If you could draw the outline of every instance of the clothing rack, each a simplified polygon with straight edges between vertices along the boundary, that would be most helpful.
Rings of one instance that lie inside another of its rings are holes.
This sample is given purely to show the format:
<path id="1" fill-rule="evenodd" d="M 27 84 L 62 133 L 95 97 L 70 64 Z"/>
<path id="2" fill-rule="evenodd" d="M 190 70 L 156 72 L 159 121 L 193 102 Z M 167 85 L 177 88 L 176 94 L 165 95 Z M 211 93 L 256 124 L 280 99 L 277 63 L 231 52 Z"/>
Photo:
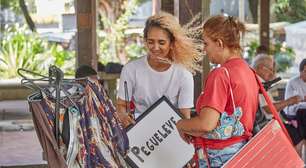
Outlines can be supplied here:
<path id="1" fill-rule="evenodd" d="M 64 76 L 63 72 L 58 68 L 55 66 L 51 66 L 49 69 L 49 80 L 50 83 L 51 85 L 53 81 L 55 86 L 56 91 L 56 95 L 55 110 L 55 136 L 57 143 L 58 147 L 59 145 L 59 127 L 60 107 L 60 88 L 61 82 Z M 55 80 L 52 80 L 52 77 L 55 77 Z"/>
<path id="2" fill-rule="evenodd" d="M 55 66 L 51 66 L 48 70 L 48 75 L 43 75 L 24 69 L 18 69 L 18 73 L 22 78 L 21 84 L 35 91 L 28 98 L 30 110 L 32 112 L 35 129 L 41 145 L 46 155 L 46 159 L 50 167 L 97 167 L 97 165 L 104 165 L 106 167 L 127 167 L 123 157 L 127 152 L 129 145 L 127 135 L 115 113 L 115 108 L 106 93 L 103 87 L 96 78 L 91 78 L 65 79 L 62 71 Z M 91 129 L 97 130 L 96 134 L 90 133 Z M 89 117 L 92 122 L 86 122 Z M 100 129 L 104 126 L 110 129 Z M 106 154 L 109 152 L 113 153 L 110 155 Z M 64 112 L 62 121 L 62 112 Z"/>
<path id="3" fill-rule="evenodd" d="M 53 86 L 55 89 L 55 111 L 54 109 L 55 117 L 55 138 L 57 142 L 58 147 L 60 142 L 59 138 L 60 134 L 59 129 L 60 107 L 61 103 L 61 84 L 73 81 L 75 80 L 64 79 L 64 74 L 61 69 L 60 69 L 54 65 L 49 67 L 49 72 L 48 76 L 42 75 L 38 73 L 27 70 L 22 68 L 18 69 L 18 74 L 22 77 L 22 81 L 21 82 L 24 86 L 29 88 L 33 90 L 37 90 L 42 91 L 45 89 L 37 84 L 37 82 L 48 82 L 48 86 Z M 34 76 L 38 77 L 40 78 L 33 79 L 25 75 L 25 73 Z M 50 97 L 52 95 L 46 94 Z"/>

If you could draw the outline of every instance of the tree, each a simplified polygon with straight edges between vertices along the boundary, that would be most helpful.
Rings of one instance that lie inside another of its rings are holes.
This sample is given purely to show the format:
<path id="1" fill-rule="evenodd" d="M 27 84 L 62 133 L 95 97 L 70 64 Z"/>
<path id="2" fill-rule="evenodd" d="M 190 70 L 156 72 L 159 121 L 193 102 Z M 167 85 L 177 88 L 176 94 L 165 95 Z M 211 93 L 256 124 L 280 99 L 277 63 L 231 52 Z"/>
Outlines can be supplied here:
<path id="1" fill-rule="evenodd" d="M 296 22 L 301 21 L 306 19 L 306 1 L 304 0 L 276 0 L 276 2 L 277 3 L 273 4 L 273 11 L 276 15 L 277 21 L 281 21 Z"/>
<path id="2" fill-rule="evenodd" d="M 124 60 L 127 60 L 126 46 L 126 36 L 124 33 L 128 26 L 128 20 L 130 16 L 134 13 L 139 4 L 144 2 L 148 0 L 119 0 L 115 1 L 111 0 L 100 0 L 98 5 L 99 5 L 98 9 L 100 21 L 100 26 L 102 30 L 106 36 L 102 37 L 100 45 L 100 51 L 104 58 L 108 61 L 114 61 L 119 60 L 120 62 L 124 62 Z"/>
<path id="3" fill-rule="evenodd" d="M 24 0 L 19 0 L 19 5 L 21 9 L 25 19 L 28 26 L 31 30 L 32 32 L 36 32 L 36 27 L 29 13 L 28 9 Z"/>
<path id="4" fill-rule="evenodd" d="M 31 17 L 26 3 L 25 0 L 0 0 L 1 7 L 1 11 L 3 9 L 9 9 L 13 11 L 17 14 L 23 14 L 23 15 L 28 26 L 31 30 L 33 32 L 37 31 L 34 23 Z M 34 1 L 29 1 L 29 3 L 34 3 Z"/>
<path id="5" fill-rule="evenodd" d="M 123 14 L 126 10 L 126 4 L 130 1 L 128 0 L 99 0 L 98 6 L 98 10 L 99 14 L 102 14 L 108 18 L 113 22 L 117 20 L 119 16 Z M 136 0 L 136 4 L 140 4 L 145 2 L 149 0 Z"/>

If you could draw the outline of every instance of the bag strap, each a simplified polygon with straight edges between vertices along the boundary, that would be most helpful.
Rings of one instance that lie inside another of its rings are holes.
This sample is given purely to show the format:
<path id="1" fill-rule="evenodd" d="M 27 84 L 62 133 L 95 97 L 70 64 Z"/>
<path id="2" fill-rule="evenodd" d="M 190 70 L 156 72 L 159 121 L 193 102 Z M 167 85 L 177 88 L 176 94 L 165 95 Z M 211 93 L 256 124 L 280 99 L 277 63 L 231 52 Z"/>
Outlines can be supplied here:
<path id="1" fill-rule="evenodd" d="M 231 79 L 228 71 L 226 67 L 222 67 L 225 71 L 227 76 L 229 79 L 229 85 L 230 93 L 232 101 L 234 111 L 236 108 L 236 107 L 233 94 L 231 83 L 230 80 L 231 82 L 230 78 Z"/>
<path id="2" fill-rule="evenodd" d="M 255 76 L 257 82 L 259 86 L 260 90 L 264 97 L 270 110 L 273 115 L 273 117 L 277 120 L 283 131 L 291 143 L 292 143 L 292 141 L 287 130 L 282 121 L 275 107 L 272 102 L 263 86 L 256 73 L 254 69 L 250 68 L 253 72 Z"/>

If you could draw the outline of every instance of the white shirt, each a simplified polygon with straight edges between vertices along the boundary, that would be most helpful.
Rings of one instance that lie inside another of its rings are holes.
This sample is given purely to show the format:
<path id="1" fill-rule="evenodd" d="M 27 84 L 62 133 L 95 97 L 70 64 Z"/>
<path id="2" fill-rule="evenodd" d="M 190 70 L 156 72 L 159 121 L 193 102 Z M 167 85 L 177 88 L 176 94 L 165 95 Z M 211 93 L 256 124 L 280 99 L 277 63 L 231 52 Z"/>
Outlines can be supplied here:
<path id="1" fill-rule="evenodd" d="M 159 72 L 150 67 L 146 56 L 130 62 L 123 67 L 120 78 L 119 90 L 117 95 L 120 99 L 125 100 L 127 99 L 125 95 L 124 83 L 126 80 L 127 86 L 128 94 L 128 100 L 131 101 L 132 97 L 136 107 L 135 113 L 142 113 L 145 111 L 159 99 L 164 95 L 169 99 L 174 106 L 180 109 L 183 108 L 193 108 L 194 87 L 194 83 L 192 74 L 181 65 L 173 64 L 165 71 Z"/>
<path id="2" fill-rule="evenodd" d="M 305 95 L 306 97 L 306 82 L 305 82 L 301 79 L 299 75 L 294 77 L 289 80 L 286 86 L 285 97 L 285 99 L 287 99 L 294 96 L 298 95 L 304 98 Z M 293 105 L 291 105 L 285 108 L 285 113 L 290 116 L 295 116 L 298 109 L 301 108 L 306 108 L 306 104 L 305 102 L 301 102 L 301 103 Z"/>

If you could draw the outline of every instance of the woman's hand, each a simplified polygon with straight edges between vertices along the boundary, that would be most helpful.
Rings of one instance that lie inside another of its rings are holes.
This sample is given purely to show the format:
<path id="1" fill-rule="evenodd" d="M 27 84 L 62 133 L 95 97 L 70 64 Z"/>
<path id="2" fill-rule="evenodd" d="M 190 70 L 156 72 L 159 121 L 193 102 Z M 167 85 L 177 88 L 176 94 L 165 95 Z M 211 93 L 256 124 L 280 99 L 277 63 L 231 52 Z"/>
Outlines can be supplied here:
<path id="1" fill-rule="evenodd" d="M 131 124 L 135 124 L 135 120 L 129 115 L 126 113 L 122 112 L 118 112 L 118 115 L 119 119 L 125 128 L 129 126 Z"/>
<path id="2" fill-rule="evenodd" d="M 182 130 L 181 128 L 181 124 L 180 124 L 182 120 L 179 120 L 176 125 L 178 131 L 181 138 L 188 144 L 190 144 L 192 140 L 193 137 L 190 135 L 189 135 Z"/>
<path id="3" fill-rule="evenodd" d="M 178 130 L 180 137 L 188 144 L 190 144 L 192 139 L 193 138 L 189 135 L 184 133 L 183 131 L 179 130 Z"/>
<path id="4" fill-rule="evenodd" d="M 123 100 L 119 98 L 117 100 L 117 106 L 116 106 L 119 119 L 125 128 L 129 126 L 131 124 L 135 124 L 135 122 L 132 116 L 129 115 L 127 107 L 129 107 L 130 103 L 130 102 Z"/>
<path id="5" fill-rule="evenodd" d="M 190 136 L 198 137 L 202 136 L 207 132 L 211 131 L 216 128 L 220 117 L 220 113 L 214 109 L 207 107 L 203 107 L 205 108 L 202 108 L 199 115 L 191 118 L 189 119 L 183 119 L 179 120 L 176 124 L 176 126 L 179 132 L 182 132 Z M 183 138 L 184 140 L 184 135 Z"/>
<path id="6" fill-rule="evenodd" d="M 179 120 L 176 125 L 178 131 L 181 138 L 188 144 L 190 143 L 191 137 L 183 132 L 180 128 L 181 124 L 180 125 L 181 121 L 180 123 L 181 120 Z"/>

